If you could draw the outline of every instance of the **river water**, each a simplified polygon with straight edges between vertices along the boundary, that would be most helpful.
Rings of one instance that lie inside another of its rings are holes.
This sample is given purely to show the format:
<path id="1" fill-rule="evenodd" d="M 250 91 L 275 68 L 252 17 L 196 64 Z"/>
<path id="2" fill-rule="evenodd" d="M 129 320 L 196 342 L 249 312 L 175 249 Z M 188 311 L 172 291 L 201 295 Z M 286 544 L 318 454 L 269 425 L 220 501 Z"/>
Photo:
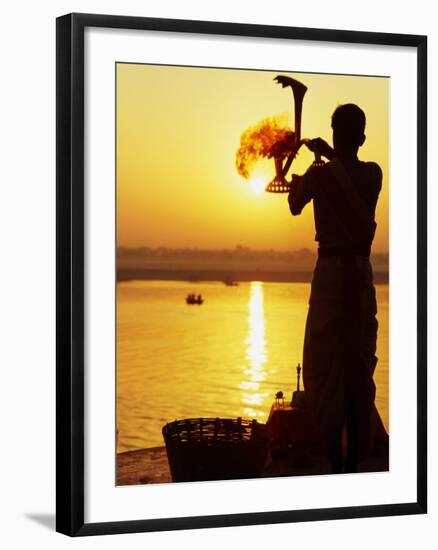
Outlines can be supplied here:
<path id="1" fill-rule="evenodd" d="M 178 419 L 194 417 L 240 417 L 266 421 L 276 392 L 282 390 L 288 399 L 296 388 L 296 367 L 301 361 L 310 285 L 306 283 L 267 283 L 261 282 L 241 283 L 237 286 L 226 286 L 220 282 L 191 283 L 180 281 L 130 281 L 117 284 L 117 410 L 118 452 L 163 445 L 161 429 L 165 423 Z M 377 391 L 376 405 L 388 430 L 388 285 L 376 285 L 379 328 L 377 353 L 379 360 L 375 375 Z M 186 305 L 185 296 L 191 292 L 203 295 L 204 305 Z"/>

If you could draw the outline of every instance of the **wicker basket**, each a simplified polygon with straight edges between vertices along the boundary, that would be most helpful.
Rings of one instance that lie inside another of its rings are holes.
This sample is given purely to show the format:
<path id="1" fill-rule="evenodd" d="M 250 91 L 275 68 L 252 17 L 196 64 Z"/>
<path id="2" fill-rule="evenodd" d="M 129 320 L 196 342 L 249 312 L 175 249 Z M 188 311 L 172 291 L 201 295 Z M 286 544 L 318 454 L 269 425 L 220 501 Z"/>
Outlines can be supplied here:
<path id="1" fill-rule="evenodd" d="M 267 458 L 270 438 L 270 432 L 266 425 L 258 423 L 254 420 L 213 418 L 199 418 L 179 420 L 166 424 L 162 430 L 173 482 L 217 480 L 249 478 L 259 477 L 262 473 Z"/>

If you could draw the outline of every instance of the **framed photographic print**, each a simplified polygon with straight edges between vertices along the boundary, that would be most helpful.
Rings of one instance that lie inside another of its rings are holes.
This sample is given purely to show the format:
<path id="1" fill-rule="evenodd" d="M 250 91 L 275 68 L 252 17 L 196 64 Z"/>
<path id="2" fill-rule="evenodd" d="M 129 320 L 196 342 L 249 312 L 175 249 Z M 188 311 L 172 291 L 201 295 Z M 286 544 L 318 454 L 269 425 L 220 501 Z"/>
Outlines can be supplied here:
<path id="1" fill-rule="evenodd" d="M 427 498 L 426 396 L 426 95 L 427 40 L 422 36 L 69 13 L 57 19 L 57 531 L 75 536 L 425 513 Z"/>

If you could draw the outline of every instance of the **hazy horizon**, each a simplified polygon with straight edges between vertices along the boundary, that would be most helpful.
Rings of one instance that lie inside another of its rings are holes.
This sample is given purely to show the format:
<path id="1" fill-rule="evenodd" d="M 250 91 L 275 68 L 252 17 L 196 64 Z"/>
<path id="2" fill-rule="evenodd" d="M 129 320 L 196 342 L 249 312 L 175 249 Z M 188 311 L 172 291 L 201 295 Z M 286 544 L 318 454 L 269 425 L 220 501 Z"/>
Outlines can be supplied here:
<path id="1" fill-rule="evenodd" d="M 265 255 L 277 257 L 294 257 L 298 256 L 317 257 L 317 247 L 303 247 L 292 249 L 258 248 L 237 244 L 233 247 L 211 247 L 189 246 L 182 246 L 176 247 L 160 245 L 156 246 L 147 245 L 133 246 L 128 246 L 121 244 L 117 246 L 117 253 L 120 255 L 140 255 L 148 253 L 154 254 L 159 253 L 173 253 L 181 255 L 206 254 L 210 254 L 241 255 Z M 389 251 L 371 251 L 371 257 L 378 258 L 382 261 L 389 261 Z"/>
<path id="2" fill-rule="evenodd" d="M 213 280 L 224 281 L 228 280 L 243 281 L 259 280 L 280 282 L 307 281 L 311 280 L 317 257 L 316 251 L 308 248 L 281 251 L 270 249 L 259 250 L 239 245 L 233 248 L 210 249 L 198 248 L 140 247 L 133 248 L 119 247 L 117 251 L 117 281 L 137 279 L 146 280 Z M 375 252 L 371 257 L 376 283 L 388 282 L 389 257 L 387 253 Z"/>

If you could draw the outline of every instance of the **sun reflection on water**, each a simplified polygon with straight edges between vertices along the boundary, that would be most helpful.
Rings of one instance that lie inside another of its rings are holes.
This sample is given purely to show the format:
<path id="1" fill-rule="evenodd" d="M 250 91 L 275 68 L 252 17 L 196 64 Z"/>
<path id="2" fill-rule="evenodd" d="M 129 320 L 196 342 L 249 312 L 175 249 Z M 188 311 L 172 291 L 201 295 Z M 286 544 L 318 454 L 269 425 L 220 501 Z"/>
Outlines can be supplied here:
<path id="1" fill-rule="evenodd" d="M 265 334 L 264 302 L 263 287 L 263 282 L 252 282 L 250 288 L 250 293 L 248 305 L 248 335 L 245 341 L 247 345 L 246 354 L 246 358 L 247 362 L 243 370 L 245 378 L 239 386 L 242 391 L 242 401 L 244 405 L 244 415 L 251 417 L 262 417 L 265 415 L 262 406 L 268 394 L 260 391 L 261 384 L 266 378 L 266 373 L 264 366 L 267 360 L 267 354 Z"/>

